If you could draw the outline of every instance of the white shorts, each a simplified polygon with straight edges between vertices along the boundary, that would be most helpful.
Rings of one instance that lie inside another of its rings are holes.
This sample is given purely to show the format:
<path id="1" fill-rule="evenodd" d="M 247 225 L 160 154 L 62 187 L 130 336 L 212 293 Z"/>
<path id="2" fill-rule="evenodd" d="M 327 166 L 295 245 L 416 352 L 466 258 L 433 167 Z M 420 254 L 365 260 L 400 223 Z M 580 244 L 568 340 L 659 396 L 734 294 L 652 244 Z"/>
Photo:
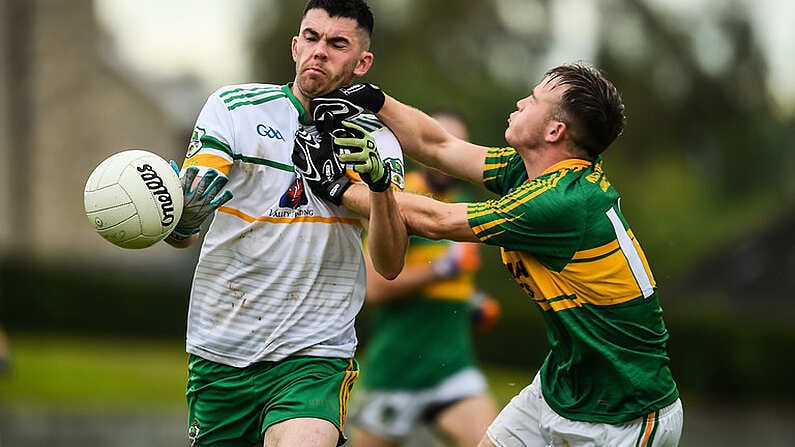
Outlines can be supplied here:
<path id="1" fill-rule="evenodd" d="M 496 447 L 597 447 L 601 446 L 620 447 L 674 447 L 678 445 L 683 425 L 683 408 L 680 400 L 660 410 L 656 419 L 651 415 L 620 424 L 591 423 L 571 420 L 563 417 L 554 412 L 545 401 L 541 392 L 540 376 L 538 373 L 532 383 L 524 389 L 507 404 L 487 430 L 487 436 Z"/>
<path id="2" fill-rule="evenodd" d="M 419 424 L 430 419 L 447 406 L 462 399 L 487 393 L 487 382 L 483 374 L 476 368 L 467 368 L 449 377 L 436 386 L 429 389 L 405 391 L 375 390 L 363 390 L 354 395 L 349 415 L 353 424 L 385 438 L 398 439 L 408 436 Z"/>

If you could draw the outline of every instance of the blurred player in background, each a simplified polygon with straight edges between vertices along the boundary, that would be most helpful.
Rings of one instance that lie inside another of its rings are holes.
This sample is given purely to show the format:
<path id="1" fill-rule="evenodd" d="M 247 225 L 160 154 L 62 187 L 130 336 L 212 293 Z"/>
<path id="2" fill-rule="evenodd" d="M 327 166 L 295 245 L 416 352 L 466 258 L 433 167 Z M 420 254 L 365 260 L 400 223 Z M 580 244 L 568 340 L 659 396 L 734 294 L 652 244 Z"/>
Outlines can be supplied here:
<path id="1" fill-rule="evenodd" d="M 388 281 L 369 268 L 366 301 L 370 305 L 372 333 L 361 357 L 364 367 L 359 388 L 353 402 L 351 443 L 353 447 L 397 447 L 422 424 L 427 424 L 452 446 L 475 446 L 497 413 L 484 376 L 477 367 L 472 341 L 472 330 L 487 330 L 494 323 L 499 310 L 498 303 L 475 287 L 475 274 L 481 263 L 478 244 L 435 241 L 419 237 L 411 237 L 405 268 L 395 280 Z M 429 194 L 441 200 L 465 200 L 460 181 L 430 168 L 421 166 L 406 176 L 406 189 L 421 194 Z M 433 115 L 441 125 L 460 138 L 468 139 L 467 127 L 457 114 L 446 112 Z"/>
<path id="2" fill-rule="evenodd" d="M 10 370 L 11 364 L 10 352 L 8 344 L 8 339 L 4 328 L 0 325 L 0 374 L 8 372 Z"/>
<path id="3" fill-rule="evenodd" d="M 296 65 L 295 81 L 281 85 L 255 83 L 222 87 L 210 96 L 198 117 L 182 169 L 185 206 L 180 221 L 165 242 L 183 248 L 196 241 L 203 222 L 211 215 L 215 216 L 205 236 L 193 279 L 187 323 L 189 439 L 193 446 L 333 447 L 343 443 L 348 397 L 359 372 L 354 353 L 357 341 L 353 322 L 365 299 L 365 268 L 362 247 L 362 220 L 341 205 L 351 193 L 365 195 L 375 208 L 367 225 L 372 262 L 380 274 L 394 278 L 403 266 L 407 236 L 389 185 L 403 187 L 402 156 L 396 137 L 372 115 L 367 120 L 369 135 L 348 142 L 369 161 L 356 169 L 365 183 L 352 184 L 341 165 L 305 166 L 299 172 L 293 161 L 294 147 L 301 154 L 332 150 L 329 134 L 319 132 L 321 116 L 308 113 L 310 100 L 367 73 L 374 59 L 369 49 L 374 17 L 363 0 L 310 0 L 306 5 L 297 36 L 292 38 L 292 55 Z M 317 190 L 305 188 L 305 176 L 320 179 L 331 173 L 340 173 L 333 184 L 318 184 L 333 201 L 319 200 Z"/>

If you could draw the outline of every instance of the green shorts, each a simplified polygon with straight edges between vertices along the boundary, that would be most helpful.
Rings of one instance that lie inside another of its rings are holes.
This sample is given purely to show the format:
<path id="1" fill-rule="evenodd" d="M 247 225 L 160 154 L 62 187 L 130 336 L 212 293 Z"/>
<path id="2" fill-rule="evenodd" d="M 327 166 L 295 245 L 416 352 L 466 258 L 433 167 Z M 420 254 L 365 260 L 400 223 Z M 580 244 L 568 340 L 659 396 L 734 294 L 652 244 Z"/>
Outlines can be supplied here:
<path id="1" fill-rule="evenodd" d="M 187 388 L 186 393 L 189 415 L 188 436 L 192 446 L 202 446 L 249 447 L 261 443 L 265 431 L 269 426 L 289 419 L 307 417 L 326 420 L 334 424 L 340 432 L 339 446 L 345 442 L 344 426 L 351 389 L 359 374 L 357 362 L 353 359 L 306 357 L 296 357 L 277 362 L 260 362 L 244 368 L 237 368 L 212 362 L 191 354 L 189 359 Z"/>

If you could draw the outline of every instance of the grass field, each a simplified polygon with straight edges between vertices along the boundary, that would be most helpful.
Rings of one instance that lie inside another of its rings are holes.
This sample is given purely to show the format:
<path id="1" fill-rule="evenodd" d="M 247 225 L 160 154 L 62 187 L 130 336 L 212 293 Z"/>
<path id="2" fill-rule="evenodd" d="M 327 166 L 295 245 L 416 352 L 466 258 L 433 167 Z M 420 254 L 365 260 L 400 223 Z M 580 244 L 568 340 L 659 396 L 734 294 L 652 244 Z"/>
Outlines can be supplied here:
<path id="1" fill-rule="evenodd" d="M 10 341 L 12 357 L 12 369 L 7 375 L 0 375 L 0 395 L 4 402 L 23 407 L 53 408 L 63 410 L 181 410 L 185 408 L 184 392 L 187 358 L 182 340 L 160 341 L 87 337 L 34 336 L 30 335 L 16 336 L 12 334 Z M 488 366 L 485 370 L 500 407 L 531 381 L 533 371 Z"/>

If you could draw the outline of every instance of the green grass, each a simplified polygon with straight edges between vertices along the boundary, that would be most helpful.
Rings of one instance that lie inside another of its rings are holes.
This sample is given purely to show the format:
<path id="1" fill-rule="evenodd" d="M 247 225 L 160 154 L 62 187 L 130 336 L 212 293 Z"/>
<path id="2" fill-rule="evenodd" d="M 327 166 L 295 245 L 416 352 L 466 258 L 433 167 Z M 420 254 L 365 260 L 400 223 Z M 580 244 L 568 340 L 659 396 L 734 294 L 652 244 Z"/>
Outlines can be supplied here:
<path id="1" fill-rule="evenodd" d="M 7 374 L 0 375 L 0 401 L 9 402 L 16 407 L 53 408 L 72 411 L 163 410 L 181 410 L 185 408 L 184 390 L 187 373 L 187 358 L 182 340 L 161 341 L 80 337 L 11 335 L 12 370 Z M 532 380 L 533 371 L 501 367 L 486 367 L 485 371 L 498 404 L 502 406 Z"/>
<path id="2" fill-rule="evenodd" d="M 12 363 L 10 372 L 0 377 L 0 394 L 6 401 L 22 406 L 47 407 L 78 409 L 183 409 L 187 359 L 182 341 L 147 341 L 92 338 L 12 336 L 10 340 Z"/>

